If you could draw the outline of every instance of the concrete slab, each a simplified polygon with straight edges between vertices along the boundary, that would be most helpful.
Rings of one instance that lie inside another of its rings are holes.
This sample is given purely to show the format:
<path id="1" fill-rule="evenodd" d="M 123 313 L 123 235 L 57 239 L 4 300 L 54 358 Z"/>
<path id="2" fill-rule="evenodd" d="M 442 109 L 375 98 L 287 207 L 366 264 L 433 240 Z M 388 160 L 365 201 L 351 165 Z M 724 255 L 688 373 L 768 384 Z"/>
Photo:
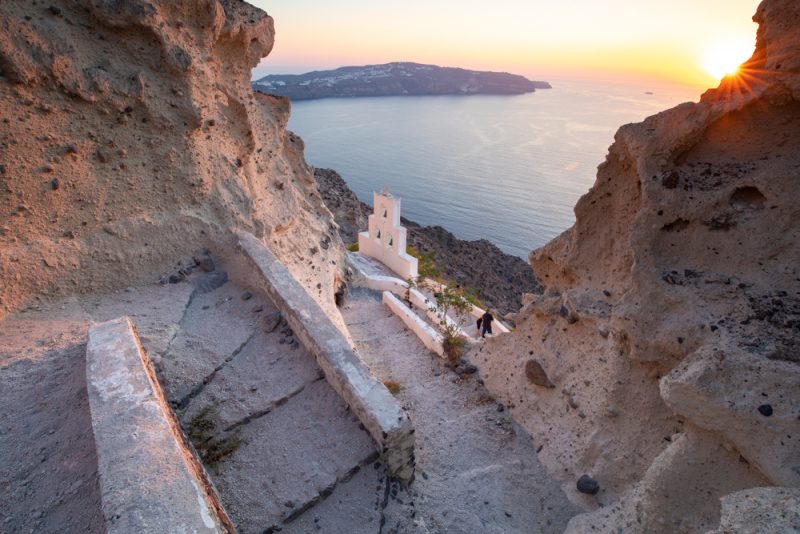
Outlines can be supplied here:
<path id="1" fill-rule="evenodd" d="M 300 391 L 308 384 L 320 378 L 321 372 L 312 355 L 303 347 L 290 341 L 292 337 L 277 329 L 269 334 L 258 330 L 252 339 L 231 364 L 224 366 L 196 397 L 190 403 L 181 418 L 185 424 L 206 406 L 213 406 L 216 428 L 225 429 L 272 409 Z"/>
<path id="2" fill-rule="evenodd" d="M 87 349 L 87 379 L 93 431 L 96 444 L 103 512 L 108 533 L 172 532 L 191 533 L 211 533 L 230 531 L 230 525 L 203 470 L 186 445 L 176 420 L 165 400 L 150 363 L 140 344 L 129 318 L 116 319 L 90 327 Z"/>
<path id="3" fill-rule="evenodd" d="M 214 291 L 196 295 L 187 308 L 176 336 L 161 358 L 161 378 L 173 404 L 182 407 L 188 402 L 196 387 L 203 384 L 217 369 L 244 349 L 261 322 L 263 313 L 252 313 L 253 307 L 259 305 L 267 307 L 267 303 L 256 304 L 254 298 L 242 300 L 242 289 L 232 284 L 226 284 Z"/>
<path id="4" fill-rule="evenodd" d="M 165 351 L 176 334 L 179 324 L 194 292 L 193 286 L 188 283 L 162 285 L 158 284 L 128 288 L 113 294 L 88 296 L 81 304 L 84 311 L 94 322 L 104 322 L 127 315 L 134 322 L 140 341 L 150 356 L 154 359 Z"/>
<path id="5" fill-rule="evenodd" d="M 380 532 L 386 481 L 384 471 L 379 461 L 361 468 L 351 479 L 337 484 L 332 493 L 306 513 L 284 526 L 281 532 L 285 534 L 306 534 L 316 532 L 328 534 L 374 534 Z"/>
<path id="6" fill-rule="evenodd" d="M 240 428 L 241 444 L 234 455 L 220 462 L 215 480 L 219 487 L 226 507 L 240 532 L 261 532 L 273 527 L 279 527 L 288 518 L 298 515 L 321 499 L 335 487 L 338 481 L 348 478 L 354 470 L 376 459 L 377 454 L 370 436 L 359 428 L 359 422 L 325 380 L 318 380 L 310 385 L 284 405 Z"/>
<path id="7" fill-rule="evenodd" d="M 337 393 L 342 397 L 376 442 L 389 472 L 395 476 L 407 481 L 413 480 L 414 466 L 414 436 L 411 421 L 383 384 L 374 377 L 324 311 L 268 249 L 264 244 L 251 234 L 236 229 L 240 249 L 249 260 L 256 277 L 260 279 L 266 292 L 280 310 L 300 340 L 316 358 L 328 381 Z"/>

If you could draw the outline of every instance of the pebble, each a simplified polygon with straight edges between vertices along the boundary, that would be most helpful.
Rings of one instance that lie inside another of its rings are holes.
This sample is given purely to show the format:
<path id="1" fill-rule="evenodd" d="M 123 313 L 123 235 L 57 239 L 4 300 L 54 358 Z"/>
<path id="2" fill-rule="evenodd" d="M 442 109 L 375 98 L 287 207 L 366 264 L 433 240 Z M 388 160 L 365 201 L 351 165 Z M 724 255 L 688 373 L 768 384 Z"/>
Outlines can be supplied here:
<path id="1" fill-rule="evenodd" d="M 466 374 L 473 374 L 477 372 L 478 371 L 478 367 L 472 364 L 467 364 L 463 366 L 463 373 Z"/>
<path id="2" fill-rule="evenodd" d="M 245 291 L 241 296 L 241 299 L 245 301 L 249 300 L 252 298 L 253 294 L 249 291 Z"/>
<path id="3" fill-rule="evenodd" d="M 497 408 L 497 412 L 502 412 L 506 409 L 505 408 L 502 404 L 498 404 Z"/>
<path id="4" fill-rule="evenodd" d="M 760 413 L 764 416 L 768 417 L 772 415 L 773 413 L 773 409 L 771 405 L 769 404 L 764 404 L 758 407 L 759 414 Z"/>
<path id="5" fill-rule="evenodd" d="M 597 494 L 599 490 L 599 484 L 597 481 L 585 474 L 578 479 L 577 484 L 577 489 L 582 493 L 593 495 Z"/>
<path id="6" fill-rule="evenodd" d="M 195 258 L 196 263 L 202 271 L 207 272 L 211 272 L 215 270 L 215 265 L 213 259 L 209 256 L 204 256 L 199 259 Z"/>

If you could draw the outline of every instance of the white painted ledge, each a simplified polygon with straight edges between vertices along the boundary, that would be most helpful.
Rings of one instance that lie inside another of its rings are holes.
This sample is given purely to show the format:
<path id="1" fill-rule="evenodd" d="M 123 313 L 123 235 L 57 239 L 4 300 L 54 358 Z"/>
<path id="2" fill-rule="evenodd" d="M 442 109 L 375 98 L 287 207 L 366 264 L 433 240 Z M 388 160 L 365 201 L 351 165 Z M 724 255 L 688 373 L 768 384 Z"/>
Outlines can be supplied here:
<path id="1" fill-rule="evenodd" d="M 443 340 L 443 336 L 424 321 L 415 313 L 402 301 L 388 291 L 383 291 L 382 296 L 383 303 L 396 315 L 397 315 L 410 330 L 413 331 L 428 349 L 440 356 L 444 356 Z"/>

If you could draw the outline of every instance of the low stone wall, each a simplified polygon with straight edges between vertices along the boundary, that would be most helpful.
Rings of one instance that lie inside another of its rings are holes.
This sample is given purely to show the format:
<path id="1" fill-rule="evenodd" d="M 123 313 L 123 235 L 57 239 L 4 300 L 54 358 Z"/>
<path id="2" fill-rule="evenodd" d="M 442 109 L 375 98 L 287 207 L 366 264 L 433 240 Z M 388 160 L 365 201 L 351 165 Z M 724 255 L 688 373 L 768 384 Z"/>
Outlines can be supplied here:
<path id="1" fill-rule="evenodd" d="M 294 278 L 280 261 L 255 237 L 243 231 L 236 231 L 239 247 L 252 265 L 253 271 L 259 275 L 261 286 L 281 312 L 303 345 L 314 355 L 328 382 L 347 403 L 376 442 L 389 472 L 407 483 L 414 479 L 414 429 L 407 415 L 384 385 L 373 376 L 346 339 L 319 305 Z"/>
<path id="2" fill-rule="evenodd" d="M 382 298 L 384 304 L 403 321 L 406 326 L 415 333 L 427 348 L 440 356 L 444 356 L 443 340 L 443 336 L 435 330 L 408 307 L 404 302 L 400 300 L 389 291 L 383 291 Z"/>
<path id="3" fill-rule="evenodd" d="M 405 298 L 407 292 L 411 303 L 420 309 L 424 311 L 433 324 L 439 325 L 442 319 L 442 314 L 436 310 L 436 303 L 430 300 L 420 291 L 416 289 L 408 289 L 408 283 L 397 278 L 386 276 L 371 275 L 361 272 L 362 279 L 361 284 L 368 289 L 383 291 L 388 291 L 399 297 Z M 457 326 L 450 317 L 446 317 L 447 323 L 452 326 Z M 460 326 L 456 329 L 463 335 L 470 339 Z"/>
<path id="4" fill-rule="evenodd" d="M 217 533 L 234 531 L 205 472 L 185 438 L 162 392 L 149 359 L 140 344 L 132 324 L 127 316 L 90 327 L 86 358 L 88 390 L 93 431 L 95 437 L 103 512 L 108 534 L 121 534 L 149 532 Z"/>

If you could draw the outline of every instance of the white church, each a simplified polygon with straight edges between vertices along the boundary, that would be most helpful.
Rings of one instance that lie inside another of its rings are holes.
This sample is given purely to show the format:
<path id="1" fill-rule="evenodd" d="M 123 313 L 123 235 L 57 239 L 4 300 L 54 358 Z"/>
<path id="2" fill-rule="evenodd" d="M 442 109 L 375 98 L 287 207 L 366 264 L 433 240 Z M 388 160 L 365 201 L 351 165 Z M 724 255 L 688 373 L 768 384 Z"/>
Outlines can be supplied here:
<path id="1" fill-rule="evenodd" d="M 394 271 L 401 279 L 416 278 L 418 274 L 418 259 L 406 253 L 407 231 L 400 223 L 401 198 L 393 197 L 387 186 L 381 194 L 373 192 L 373 214 L 369 215 L 367 231 L 359 233 L 358 238 L 359 250 L 362 254 L 375 258 Z"/>

